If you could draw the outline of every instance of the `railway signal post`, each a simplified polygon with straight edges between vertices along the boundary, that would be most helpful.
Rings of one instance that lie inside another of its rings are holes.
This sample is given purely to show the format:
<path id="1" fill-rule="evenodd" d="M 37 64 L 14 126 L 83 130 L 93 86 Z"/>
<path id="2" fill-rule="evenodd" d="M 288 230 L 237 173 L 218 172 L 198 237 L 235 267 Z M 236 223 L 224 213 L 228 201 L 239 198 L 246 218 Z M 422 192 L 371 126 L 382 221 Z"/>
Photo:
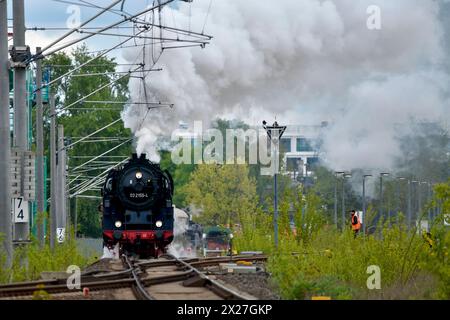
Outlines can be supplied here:
<path id="1" fill-rule="evenodd" d="M 286 126 L 279 126 L 276 120 L 272 126 L 267 126 L 266 121 L 263 121 L 263 127 L 266 131 L 271 142 L 273 167 L 275 172 L 273 172 L 274 176 L 274 237 L 275 247 L 278 248 L 278 204 L 277 179 L 277 175 L 279 171 L 279 142 L 286 129 Z"/>

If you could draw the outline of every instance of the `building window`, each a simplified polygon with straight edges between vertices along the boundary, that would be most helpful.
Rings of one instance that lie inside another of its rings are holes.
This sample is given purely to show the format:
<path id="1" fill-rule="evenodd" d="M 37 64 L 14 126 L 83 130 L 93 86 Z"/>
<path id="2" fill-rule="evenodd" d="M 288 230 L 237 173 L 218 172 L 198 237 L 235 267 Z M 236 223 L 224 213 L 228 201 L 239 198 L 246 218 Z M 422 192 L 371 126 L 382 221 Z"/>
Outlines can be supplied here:
<path id="1" fill-rule="evenodd" d="M 287 158 L 286 161 L 286 167 L 287 171 L 292 172 L 297 172 L 302 171 L 303 162 L 301 158 Z"/>
<path id="2" fill-rule="evenodd" d="M 291 139 L 285 138 L 280 140 L 280 151 L 283 152 L 291 152 Z"/>
<path id="3" fill-rule="evenodd" d="M 310 143 L 311 142 L 304 138 L 297 138 L 297 152 L 309 152 L 313 151 L 313 149 Z"/>
<path id="4" fill-rule="evenodd" d="M 319 158 L 317 157 L 312 157 L 307 159 L 307 169 L 308 171 L 312 171 L 315 167 L 319 165 Z"/>

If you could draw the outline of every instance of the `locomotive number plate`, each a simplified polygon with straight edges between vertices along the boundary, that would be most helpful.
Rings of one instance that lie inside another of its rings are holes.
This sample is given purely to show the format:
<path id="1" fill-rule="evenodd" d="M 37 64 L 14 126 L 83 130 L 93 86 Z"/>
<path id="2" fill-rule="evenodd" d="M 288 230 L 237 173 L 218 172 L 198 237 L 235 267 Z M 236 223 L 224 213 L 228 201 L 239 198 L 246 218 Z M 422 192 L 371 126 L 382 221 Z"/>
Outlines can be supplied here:
<path id="1" fill-rule="evenodd" d="M 129 197 L 132 198 L 148 198 L 148 194 L 144 193 L 130 193 Z"/>

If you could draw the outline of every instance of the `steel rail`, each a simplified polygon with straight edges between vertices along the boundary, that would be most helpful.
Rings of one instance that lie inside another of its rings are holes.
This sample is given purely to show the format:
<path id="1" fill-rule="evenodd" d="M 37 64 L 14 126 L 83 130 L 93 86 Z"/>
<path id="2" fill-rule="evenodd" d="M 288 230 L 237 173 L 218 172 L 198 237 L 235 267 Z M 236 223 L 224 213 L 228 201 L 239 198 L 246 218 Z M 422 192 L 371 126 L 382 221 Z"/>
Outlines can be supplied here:
<path id="1" fill-rule="evenodd" d="M 185 267 L 190 271 L 194 272 L 196 275 L 198 277 L 205 281 L 205 287 L 212 291 L 221 297 L 225 300 L 249 300 L 248 298 L 242 295 L 234 290 L 223 285 L 217 281 L 212 279 L 196 268 L 189 263 L 175 257 L 176 256 L 168 255 L 166 256 L 172 256 L 172 258 Z"/>
<path id="2" fill-rule="evenodd" d="M 126 255 L 122 255 L 122 258 L 125 266 L 128 266 L 131 270 L 132 276 L 135 282 L 132 286 L 133 292 L 134 292 L 136 297 L 140 300 L 155 300 L 147 291 L 136 271 L 140 269 L 138 268 L 137 268 L 131 263 L 129 259 Z"/>

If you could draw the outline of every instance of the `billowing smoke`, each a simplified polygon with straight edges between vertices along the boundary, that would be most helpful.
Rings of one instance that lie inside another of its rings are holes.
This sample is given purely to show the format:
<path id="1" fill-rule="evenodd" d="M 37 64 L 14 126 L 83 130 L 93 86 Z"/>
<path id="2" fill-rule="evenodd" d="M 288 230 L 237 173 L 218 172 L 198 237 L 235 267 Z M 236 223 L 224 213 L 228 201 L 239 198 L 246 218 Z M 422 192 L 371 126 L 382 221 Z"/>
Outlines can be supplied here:
<path id="1" fill-rule="evenodd" d="M 194 247 L 187 237 L 186 235 L 189 225 L 189 217 L 186 212 L 178 208 L 174 208 L 174 238 L 173 242 L 169 245 L 168 249 L 168 253 L 173 255 L 178 258 L 182 257 L 189 258 L 193 258 L 197 256 L 197 253 Z"/>
<path id="2" fill-rule="evenodd" d="M 323 144 L 324 158 L 329 166 L 336 169 L 363 168 L 389 168 L 400 151 L 396 136 L 407 129 L 406 123 L 425 121 L 448 121 L 448 99 L 445 95 L 449 78 L 444 59 L 448 47 L 444 40 L 445 29 L 441 18 L 443 9 L 448 3 L 430 0 L 334 0 L 289 0 L 271 1 L 249 0 L 213 0 L 205 31 L 215 37 L 205 49 L 195 48 L 166 50 L 157 64 L 165 70 L 147 76 L 144 89 L 140 80 L 132 78 L 130 85 L 132 100 L 143 101 L 146 93 L 150 100 L 175 102 L 175 109 L 162 109 L 147 111 L 138 106 L 130 106 L 123 114 L 125 125 L 135 132 L 137 139 L 137 151 L 150 153 L 155 158 L 155 139 L 158 134 L 170 135 L 180 121 L 191 123 L 195 120 L 211 121 L 219 116 L 243 120 L 252 125 L 260 125 L 262 119 L 271 120 L 276 116 L 278 121 L 287 124 L 313 124 L 325 120 L 331 123 Z M 202 30 L 209 7 L 209 0 L 196 0 L 189 11 L 187 4 L 180 4 L 179 9 L 165 8 L 165 23 L 198 31 Z M 373 4 L 381 9 L 381 30 L 371 30 L 367 27 L 368 9 Z M 131 62 L 142 58 L 135 49 L 125 52 L 125 58 Z M 149 45 L 144 58 L 151 64 L 151 50 Z"/>

